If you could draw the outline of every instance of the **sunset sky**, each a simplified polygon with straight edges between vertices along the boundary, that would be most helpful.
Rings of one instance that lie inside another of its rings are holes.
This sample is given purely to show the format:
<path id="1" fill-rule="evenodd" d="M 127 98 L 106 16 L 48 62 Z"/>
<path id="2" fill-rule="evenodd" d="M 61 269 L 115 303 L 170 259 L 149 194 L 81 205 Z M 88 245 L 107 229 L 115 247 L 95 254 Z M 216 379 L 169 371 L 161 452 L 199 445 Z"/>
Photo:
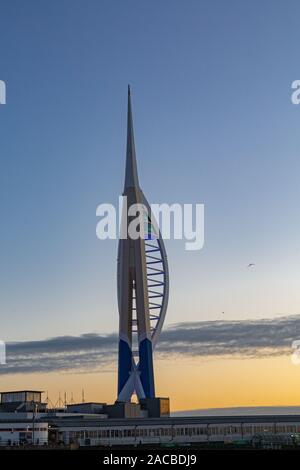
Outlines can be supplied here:
<path id="1" fill-rule="evenodd" d="M 0 22 L 0 79 L 7 83 L 7 105 L 0 105 L 0 291 L 1 339 L 7 342 L 7 366 L 1 366 L 1 390 L 32 388 L 48 391 L 53 402 L 65 391 L 79 401 L 84 388 L 86 399 L 112 402 L 116 399 L 118 314 L 116 291 L 117 240 L 101 241 L 96 238 L 96 207 L 103 202 L 117 205 L 123 186 L 125 160 L 127 83 L 131 83 L 139 181 L 150 203 L 203 203 L 205 207 L 205 246 L 200 252 L 185 251 L 183 241 L 166 241 L 170 272 L 170 298 L 164 330 L 155 357 L 156 395 L 170 396 L 172 410 L 210 407 L 276 405 L 299 405 L 300 368 L 291 363 L 292 341 L 300 338 L 300 212 L 300 107 L 291 103 L 291 83 L 299 78 L 300 4 L 296 0 L 282 1 L 163 0 L 88 0 L 36 1 L 2 0 Z"/>

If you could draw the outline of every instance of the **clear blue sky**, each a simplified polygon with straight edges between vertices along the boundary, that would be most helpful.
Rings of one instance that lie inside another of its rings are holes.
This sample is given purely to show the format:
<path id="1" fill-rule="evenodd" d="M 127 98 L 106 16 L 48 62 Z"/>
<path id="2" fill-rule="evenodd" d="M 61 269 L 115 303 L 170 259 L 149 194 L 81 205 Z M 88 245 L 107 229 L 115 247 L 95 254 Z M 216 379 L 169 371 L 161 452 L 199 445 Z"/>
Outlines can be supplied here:
<path id="1" fill-rule="evenodd" d="M 117 242 L 96 240 L 96 206 L 102 202 L 116 203 L 123 186 L 125 152 L 127 83 L 132 85 L 137 154 L 141 185 L 150 202 L 204 202 L 206 211 L 205 248 L 198 253 L 186 252 L 182 242 L 166 242 L 171 274 L 171 297 L 167 323 L 220 318 L 223 310 L 227 319 L 255 318 L 299 313 L 300 239 L 299 203 L 300 197 L 300 107 L 291 105 L 291 81 L 300 78 L 299 54 L 300 34 L 299 22 L 300 4 L 296 1 L 230 1 L 170 0 L 9 1 L 2 0 L 0 20 L 0 79 L 7 83 L 7 104 L 0 107 L 0 291 L 1 339 L 8 340 L 43 338 L 56 335 L 117 330 L 116 275 Z M 245 269 L 248 262 L 258 263 L 254 271 Z"/>

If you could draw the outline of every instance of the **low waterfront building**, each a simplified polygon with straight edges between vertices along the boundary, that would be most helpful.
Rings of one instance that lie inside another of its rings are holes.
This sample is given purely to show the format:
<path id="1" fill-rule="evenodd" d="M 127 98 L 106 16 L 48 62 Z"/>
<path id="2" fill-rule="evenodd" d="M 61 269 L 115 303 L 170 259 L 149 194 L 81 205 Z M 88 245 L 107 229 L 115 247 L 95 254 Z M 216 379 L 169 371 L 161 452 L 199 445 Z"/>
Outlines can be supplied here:
<path id="1" fill-rule="evenodd" d="M 110 405 L 101 402 L 83 403 L 68 405 L 62 409 L 48 409 L 41 401 L 41 392 L 23 391 L 19 392 L 6 392 L 1 394 L 0 419 L 0 446 L 33 445 L 38 446 L 55 445 L 82 447 L 93 446 L 98 447 L 152 445 L 158 446 L 207 445 L 236 443 L 243 444 L 254 444 L 274 441 L 300 444 L 300 414 L 278 415 L 211 416 L 181 417 L 175 417 L 169 416 L 169 403 L 162 399 L 151 399 L 140 404 L 131 403 Z"/>

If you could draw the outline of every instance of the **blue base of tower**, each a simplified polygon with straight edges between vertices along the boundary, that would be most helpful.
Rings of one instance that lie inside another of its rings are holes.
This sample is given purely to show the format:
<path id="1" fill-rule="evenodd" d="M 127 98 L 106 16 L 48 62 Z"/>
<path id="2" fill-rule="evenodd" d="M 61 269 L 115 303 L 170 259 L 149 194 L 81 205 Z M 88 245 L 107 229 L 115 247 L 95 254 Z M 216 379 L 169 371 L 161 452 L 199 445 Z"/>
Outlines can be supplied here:
<path id="1" fill-rule="evenodd" d="M 139 349 L 139 356 L 140 360 L 139 367 L 140 373 L 141 371 L 140 377 L 146 398 L 155 398 L 155 393 L 154 378 L 153 363 L 152 342 L 147 338 L 140 342 Z"/>
<path id="2" fill-rule="evenodd" d="M 119 340 L 118 361 L 118 394 L 120 394 L 124 386 L 129 378 L 132 367 L 132 351 L 127 342 L 121 339 Z"/>

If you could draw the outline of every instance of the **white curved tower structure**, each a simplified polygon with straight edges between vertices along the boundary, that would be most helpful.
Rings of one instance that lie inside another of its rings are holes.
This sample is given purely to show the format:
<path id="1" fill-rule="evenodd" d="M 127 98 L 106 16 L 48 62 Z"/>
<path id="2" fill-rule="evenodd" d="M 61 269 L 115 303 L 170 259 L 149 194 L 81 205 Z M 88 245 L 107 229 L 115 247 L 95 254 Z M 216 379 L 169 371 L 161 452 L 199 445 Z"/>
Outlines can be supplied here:
<path id="1" fill-rule="evenodd" d="M 123 195 L 127 197 L 128 208 L 134 204 L 143 204 L 147 209 L 145 224 L 145 238 L 130 239 L 129 237 L 119 240 L 118 255 L 118 291 L 119 325 L 118 380 L 118 402 L 127 402 L 131 400 L 131 396 L 136 393 L 139 399 L 155 397 L 154 373 L 153 368 L 153 351 L 157 343 L 165 317 L 168 302 L 169 286 L 168 264 L 164 244 L 148 203 L 139 185 L 135 148 L 131 102 L 130 89 L 128 86 L 127 145 L 125 179 Z M 127 211 L 123 211 L 122 218 L 122 227 L 128 228 L 131 219 Z"/>

